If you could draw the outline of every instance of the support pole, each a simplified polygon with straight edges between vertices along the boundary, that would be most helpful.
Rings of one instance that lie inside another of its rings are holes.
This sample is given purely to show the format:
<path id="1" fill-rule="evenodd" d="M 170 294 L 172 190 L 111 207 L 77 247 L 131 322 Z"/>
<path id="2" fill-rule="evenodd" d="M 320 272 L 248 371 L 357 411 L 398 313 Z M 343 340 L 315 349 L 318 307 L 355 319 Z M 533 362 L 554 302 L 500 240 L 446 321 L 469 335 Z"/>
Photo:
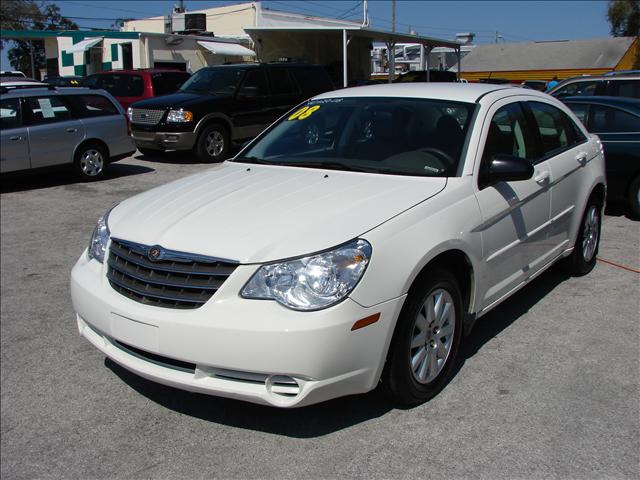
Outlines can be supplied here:
<path id="1" fill-rule="evenodd" d="M 431 51 L 433 47 L 429 46 L 426 52 L 426 81 L 430 83 L 430 57 Z"/>
<path id="2" fill-rule="evenodd" d="M 343 86 L 345 89 L 348 85 L 348 71 L 347 67 L 348 57 L 347 48 L 348 44 L 347 35 L 347 31 L 343 28 Z"/>
<path id="3" fill-rule="evenodd" d="M 420 66 L 419 70 L 425 70 L 425 48 L 424 44 L 420 44 Z"/>
<path id="4" fill-rule="evenodd" d="M 461 49 L 459 45 L 456 50 L 457 58 L 457 80 L 460 81 L 461 65 Z"/>
<path id="5" fill-rule="evenodd" d="M 390 40 L 385 44 L 387 45 L 388 69 L 388 83 L 392 83 L 395 77 L 395 42 Z"/>
<path id="6" fill-rule="evenodd" d="M 31 74 L 31 78 L 36 79 L 37 79 L 36 75 L 35 74 L 35 65 L 34 52 L 34 48 L 33 41 L 29 41 L 30 51 L 30 58 Z"/>

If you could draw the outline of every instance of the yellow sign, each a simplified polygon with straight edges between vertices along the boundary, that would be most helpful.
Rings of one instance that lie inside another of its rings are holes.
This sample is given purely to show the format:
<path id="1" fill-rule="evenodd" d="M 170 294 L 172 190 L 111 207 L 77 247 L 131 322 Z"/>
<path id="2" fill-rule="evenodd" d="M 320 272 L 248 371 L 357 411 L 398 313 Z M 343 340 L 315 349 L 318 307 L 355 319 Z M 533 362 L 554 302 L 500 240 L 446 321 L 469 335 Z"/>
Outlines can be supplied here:
<path id="1" fill-rule="evenodd" d="M 303 107 L 295 112 L 290 116 L 288 118 L 289 121 L 294 120 L 302 120 L 307 118 L 315 112 L 320 109 L 320 105 L 315 105 L 310 107 L 308 106 Z"/>

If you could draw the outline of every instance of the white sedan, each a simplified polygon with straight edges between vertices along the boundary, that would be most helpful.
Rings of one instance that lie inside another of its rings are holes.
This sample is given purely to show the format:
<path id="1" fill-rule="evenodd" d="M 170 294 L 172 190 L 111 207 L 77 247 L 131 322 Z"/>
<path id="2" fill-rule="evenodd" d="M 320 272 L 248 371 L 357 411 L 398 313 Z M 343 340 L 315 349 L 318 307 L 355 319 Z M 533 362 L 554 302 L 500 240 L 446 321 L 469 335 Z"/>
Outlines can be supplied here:
<path id="1" fill-rule="evenodd" d="M 595 265 L 605 193 L 604 159 L 598 138 L 588 133 L 569 109 L 546 93 L 492 84 L 384 84 L 322 93 L 286 114 L 232 159 L 203 174 L 188 177 L 125 200 L 100 218 L 88 247 L 72 270 L 71 289 L 80 334 L 112 360 L 147 379 L 183 389 L 282 407 L 296 407 L 381 387 L 399 404 L 418 404 L 437 394 L 452 376 L 460 347 L 475 321 L 560 259 L 573 274 L 587 274 Z"/>

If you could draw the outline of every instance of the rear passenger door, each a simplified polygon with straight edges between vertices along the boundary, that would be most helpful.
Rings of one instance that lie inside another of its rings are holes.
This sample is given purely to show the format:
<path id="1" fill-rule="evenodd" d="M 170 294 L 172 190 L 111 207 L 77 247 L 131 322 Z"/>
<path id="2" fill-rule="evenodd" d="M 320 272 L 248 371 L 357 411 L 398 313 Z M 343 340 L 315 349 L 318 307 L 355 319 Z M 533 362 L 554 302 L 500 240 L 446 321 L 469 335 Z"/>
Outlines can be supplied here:
<path id="1" fill-rule="evenodd" d="M 43 167 L 73 162 L 73 157 L 76 147 L 84 138 L 84 127 L 81 121 L 73 116 L 70 108 L 59 95 L 39 95 L 24 98 L 24 105 L 25 119 L 27 123 L 31 163 L 32 168 Z"/>
<path id="2" fill-rule="evenodd" d="M 5 173 L 30 168 L 29 151 L 27 129 L 23 125 L 19 98 L 1 99 L 0 106 L 0 172 Z"/>
<path id="3" fill-rule="evenodd" d="M 117 155 L 132 149 L 124 116 L 112 102 L 106 96 L 96 93 L 64 96 L 65 102 L 71 107 L 73 115 L 81 121 L 85 130 L 85 138 L 96 139 L 101 139 L 109 146 L 109 155 Z"/>
<path id="4" fill-rule="evenodd" d="M 271 122 L 283 115 L 299 102 L 303 100 L 301 93 L 297 85 L 291 76 L 289 69 L 283 66 L 273 66 L 267 68 L 267 74 L 269 82 L 271 95 L 270 94 Z"/>
<path id="5" fill-rule="evenodd" d="M 526 105 L 535 129 L 538 142 L 538 149 L 535 160 L 548 162 L 552 176 L 552 188 L 550 244 L 553 248 L 552 254 L 557 254 L 568 246 L 570 235 L 571 220 L 577 215 L 581 217 L 582 212 L 576 212 L 576 199 L 583 198 L 582 190 L 584 186 L 583 177 L 580 172 L 597 153 L 590 145 L 587 138 L 568 115 L 558 108 L 550 104 L 536 101 L 528 101 Z"/>

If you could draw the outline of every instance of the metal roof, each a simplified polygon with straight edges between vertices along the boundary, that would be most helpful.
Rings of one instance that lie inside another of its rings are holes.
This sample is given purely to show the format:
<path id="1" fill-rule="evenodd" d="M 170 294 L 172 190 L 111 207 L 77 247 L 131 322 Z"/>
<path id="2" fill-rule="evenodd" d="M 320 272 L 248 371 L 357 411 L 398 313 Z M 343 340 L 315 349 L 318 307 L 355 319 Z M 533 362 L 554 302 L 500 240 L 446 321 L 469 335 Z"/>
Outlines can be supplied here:
<path id="1" fill-rule="evenodd" d="M 538 70 L 615 68 L 622 58 L 632 45 L 636 37 L 617 37 L 601 39 L 569 41 L 530 42 L 524 43 L 504 43 L 484 45 L 477 45 L 475 49 L 465 57 L 463 63 L 463 72 Z"/>
<path id="2" fill-rule="evenodd" d="M 348 35 L 356 37 L 362 37 L 377 41 L 386 42 L 422 44 L 432 46 L 442 46 L 457 49 L 461 47 L 460 43 L 454 41 L 441 39 L 436 38 L 382 30 L 376 30 L 364 27 L 334 26 L 300 26 L 298 27 L 243 27 L 247 33 L 276 32 L 303 33 L 314 33 L 312 32 L 326 33 L 332 31 L 339 32 L 346 31 Z"/>

